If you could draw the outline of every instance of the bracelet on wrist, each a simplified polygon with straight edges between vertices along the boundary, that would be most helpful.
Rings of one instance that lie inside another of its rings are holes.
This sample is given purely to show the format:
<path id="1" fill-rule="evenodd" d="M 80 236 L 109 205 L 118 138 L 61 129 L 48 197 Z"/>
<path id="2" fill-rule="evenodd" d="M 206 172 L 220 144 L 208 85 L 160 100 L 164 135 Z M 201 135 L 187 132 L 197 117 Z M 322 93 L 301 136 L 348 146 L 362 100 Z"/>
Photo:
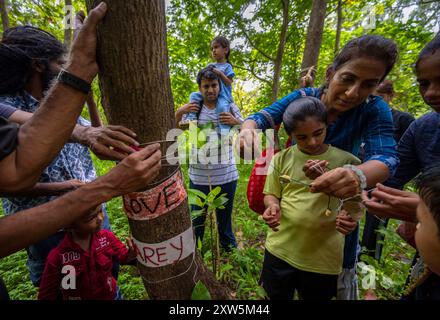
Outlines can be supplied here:
<path id="1" fill-rule="evenodd" d="M 57 81 L 73 88 L 76 90 L 81 92 L 87 95 L 90 93 L 91 88 L 91 84 L 84 80 L 78 77 L 64 69 L 61 69 L 61 70 L 57 77 Z"/>
<path id="2" fill-rule="evenodd" d="M 353 171 L 356 175 L 358 177 L 361 190 L 365 190 L 367 187 L 367 180 L 365 175 L 362 170 L 357 167 L 353 165 L 344 165 L 343 168 L 347 168 Z"/>

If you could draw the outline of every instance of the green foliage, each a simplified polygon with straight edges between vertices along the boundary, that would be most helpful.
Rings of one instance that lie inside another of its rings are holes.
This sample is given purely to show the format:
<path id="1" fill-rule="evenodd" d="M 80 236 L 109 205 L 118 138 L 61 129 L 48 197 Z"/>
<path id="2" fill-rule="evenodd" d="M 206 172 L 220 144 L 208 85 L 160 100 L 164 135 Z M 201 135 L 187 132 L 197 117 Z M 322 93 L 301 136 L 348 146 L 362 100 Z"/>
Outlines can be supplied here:
<path id="1" fill-rule="evenodd" d="M 365 288 L 362 288 L 362 279 L 363 277 L 360 266 L 364 263 L 368 264 L 374 271 L 376 284 L 375 293 L 379 299 L 392 300 L 399 299 L 404 289 L 404 287 L 411 265 L 411 261 L 416 251 L 401 239 L 395 231 L 398 225 L 397 221 L 391 220 L 387 229 L 382 228 L 377 232 L 383 235 L 385 240 L 380 242 L 384 245 L 381 260 L 378 261 L 367 255 L 367 251 L 363 247 L 360 258 L 361 262 L 358 264 L 359 284 L 361 298 L 365 293 Z"/>
<path id="2" fill-rule="evenodd" d="M 210 238 L 209 242 L 210 246 L 208 250 L 212 256 L 213 273 L 217 275 L 219 268 L 219 256 L 220 252 L 219 245 L 219 235 L 217 230 L 216 213 L 217 209 L 225 209 L 224 204 L 229 200 L 225 197 L 226 193 L 220 195 L 221 187 L 217 186 L 206 195 L 202 192 L 196 189 L 188 189 L 188 203 L 191 205 L 197 205 L 203 209 L 197 210 L 192 210 L 191 215 L 193 219 L 199 216 L 203 215 L 207 216 Z M 204 253 L 202 245 L 202 255 Z"/>
<path id="3" fill-rule="evenodd" d="M 195 286 L 192 293 L 191 298 L 191 300 L 212 300 L 211 296 L 208 290 L 201 281 L 198 281 Z"/>

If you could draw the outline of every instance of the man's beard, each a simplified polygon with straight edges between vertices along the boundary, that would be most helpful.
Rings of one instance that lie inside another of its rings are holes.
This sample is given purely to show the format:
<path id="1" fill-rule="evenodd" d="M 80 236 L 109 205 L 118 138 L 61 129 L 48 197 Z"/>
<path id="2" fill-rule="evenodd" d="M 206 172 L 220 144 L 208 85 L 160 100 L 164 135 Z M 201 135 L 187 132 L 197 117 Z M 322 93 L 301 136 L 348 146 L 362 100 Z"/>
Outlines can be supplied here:
<path id="1" fill-rule="evenodd" d="M 45 94 L 50 88 L 54 82 L 56 77 L 57 77 L 57 74 L 53 72 L 50 68 L 51 67 L 47 67 L 41 76 L 42 78 L 43 92 L 44 96 Z"/>

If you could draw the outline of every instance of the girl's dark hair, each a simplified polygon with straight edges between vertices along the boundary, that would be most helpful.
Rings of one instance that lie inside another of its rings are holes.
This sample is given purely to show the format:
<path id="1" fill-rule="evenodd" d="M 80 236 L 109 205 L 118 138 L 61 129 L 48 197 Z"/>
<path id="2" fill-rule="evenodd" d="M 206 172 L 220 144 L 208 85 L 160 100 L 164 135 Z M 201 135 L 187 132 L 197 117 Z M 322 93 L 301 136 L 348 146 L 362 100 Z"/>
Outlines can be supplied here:
<path id="1" fill-rule="evenodd" d="M 220 44 L 223 48 L 227 48 L 228 49 L 228 53 L 226 55 L 226 59 L 229 64 L 230 64 L 229 58 L 230 52 L 230 42 L 226 37 L 222 36 L 216 36 L 212 41 L 211 43 L 216 43 Z"/>
<path id="2" fill-rule="evenodd" d="M 398 51 L 396 43 L 390 39 L 385 38 L 377 35 L 364 35 L 348 42 L 341 50 L 335 58 L 331 67 L 335 72 L 346 63 L 354 59 L 363 57 L 375 59 L 383 62 L 386 66 L 385 72 L 383 78 L 379 81 L 383 81 L 393 67 L 398 57 Z"/>
<path id="3" fill-rule="evenodd" d="M 285 130 L 289 135 L 294 131 L 299 122 L 304 121 L 310 117 L 314 118 L 320 122 L 327 124 L 327 113 L 325 105 L 318 99 L 313 97 L 303 97 L 298 99 L 297 99 L 290 103 L 287 108 L 283 115 L 283 122 Z"/>
<path id="4" fill-rule="evenodd" d="M 416 181 L 417 189 L 418 187 L 420 197 L 429 209 L 437 225 L 439 232 L 438 236 L 440 237 L 440 165 L 436 165 L 421 173 L 418 177 Z"/>
<path id="5" fill-rule="evenodd" d="M 418 65 L 421 60 L 424 56 L 431 55 L 435 54 L 436 51 L 440 49 L 440 31 L 422 50 L 420 53 L 418 58 L 415 64 L 416 69 Z"/>
<path id="6" fill-rule="evenodd" d="M 49 62 L 59 58 L 66 52 L 65 48 L 61 42 L 51 34 L 40 29 L 30 26 L 21 26 L 8 29 L 4 32 L 2 40 L 0 43 L 0 94 L 13 94 L 24 89 L 29 80 L 32 73 L 32 62 L 37 61 L 41 63 L 47 68 L 49 67 Z"/>
<path id="7" fill-rule="evenodd" d="M 199 72 L 196 79 L 198 85 L 200 86 L 201 84 L 202 79 L 211 80 L 217 80 L 219 83 L 220 85 L 220 80 L 217 74 L 213 72 L 214 67 L 210 65 L 211 66 L 208 66 L 199 71 Z"/>

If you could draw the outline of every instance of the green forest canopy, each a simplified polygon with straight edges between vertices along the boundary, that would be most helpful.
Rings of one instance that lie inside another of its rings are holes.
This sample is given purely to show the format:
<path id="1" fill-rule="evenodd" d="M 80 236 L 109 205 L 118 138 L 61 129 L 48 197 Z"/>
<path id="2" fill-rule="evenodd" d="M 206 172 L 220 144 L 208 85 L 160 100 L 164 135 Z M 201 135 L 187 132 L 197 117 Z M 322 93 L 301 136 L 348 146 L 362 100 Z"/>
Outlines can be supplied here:
<path id="1" fill-rule="evenodd" d="M 281 26 L 282 16 L 282 7 L 281 0 L 222 0 L 166 0 L 167 12 L 168 44 L 171 82 L 176 107 L 187 102 L 190 92 L 196 90 L 195 77 L 198 71 L 210 62 L 209 44 L 214 35 L 223 34 L 232 41 L 231 61 L 237 75 L 234 85 L 234 98 L 246 115 L 271 103 L 271 84 L 273 80 L 273 68 Z M 341 46 L 354 37 L 367 33 L 377 34 L 394 39 L 398 43 L 400 50 L 399 61 L 389 76 L 394 81 L 397 94 L 394 107 L 410 112 L 417 116 L 427 112 L 429 108 L 419 96 L 412 66 L 420 50 L 438 31 L 440 23 L 440 1 L 424 0 L 341 0 L 343 22 L 341 32 Z M 312 0 L 289 1 L 289 22 L 281 72 L 279 98 L 294 90 L 297 86 Z M 42 28 L 54 34 L 62 40 L 64 36 L 65 0 L 7 0 L 10 26 L 29 24 Z M 336 12 L 338 0 L 329 0 L 318 64 L 317 85 L 322 83 L 326 68 L 331 62 L 334 56 L 337 17 Z M 72 0 L 74 11 L 85 9 L 84 0 Z M 373 13 L 375 25 L 368 25 Z"/>

